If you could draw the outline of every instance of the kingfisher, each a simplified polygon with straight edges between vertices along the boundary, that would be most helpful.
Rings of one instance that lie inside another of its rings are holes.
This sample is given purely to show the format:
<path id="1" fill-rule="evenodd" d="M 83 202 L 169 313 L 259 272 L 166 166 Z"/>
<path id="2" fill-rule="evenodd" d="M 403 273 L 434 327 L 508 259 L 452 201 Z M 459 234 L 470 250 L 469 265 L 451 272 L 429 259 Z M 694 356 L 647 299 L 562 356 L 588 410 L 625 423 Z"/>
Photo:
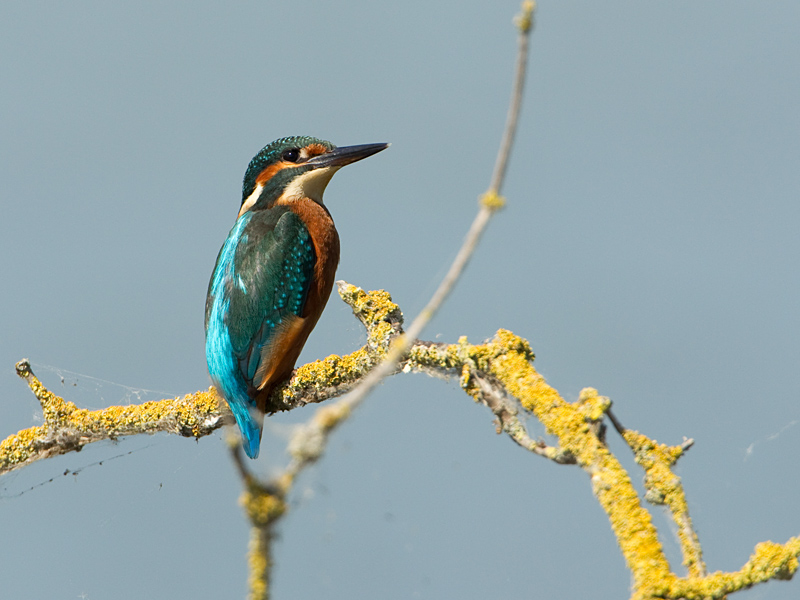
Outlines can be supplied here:
<path id="1" fill-rule="evenodd" d="M 237 219 L 220 251 L 209 283 L 205 311 L 206 355 L 209 374 L 216 389 L 229 405 L 241 432 L 243 448 L 250 459 L 258 456 L 264 414 L 278 410 L 269 397 L 276 387 L 291 376 L 296 361 L 310 333 L 316 324 L 330 296 L 340 255 L 339 237 L 330 213 L 323 203 L 323 193 L 335 172 L 342 167 L 384 150 L 389 144 L 382 143 L 337 147 L 327 141 L 306 136 L 280 138 L 264 147 L 250 162 L 243 180 L 242 199 Z"/>

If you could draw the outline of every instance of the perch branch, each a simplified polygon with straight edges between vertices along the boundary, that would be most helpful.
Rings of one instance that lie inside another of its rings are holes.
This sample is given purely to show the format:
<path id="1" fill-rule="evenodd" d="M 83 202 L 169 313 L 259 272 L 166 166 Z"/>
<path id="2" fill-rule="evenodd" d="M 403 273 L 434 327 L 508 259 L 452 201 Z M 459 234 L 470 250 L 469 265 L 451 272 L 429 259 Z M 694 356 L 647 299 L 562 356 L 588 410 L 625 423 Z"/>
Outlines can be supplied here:
<path id="1" fill-rule="evenodd" d="M 183 397 L 149 402 L 137 405 L 115 406 L 93 411 L 82 409 L 49 391 L 33 373 L 27 359 L 17 363 L 17 374 L 24 379 L 39 401 L 44 415 L 44 425 L 23 430 L 9 436 L 0 443 L 0 475 L 39 460 L 80 450 L 90 443 L 138 434 L 165 432 L 200 438 L 233 421 L 227 405 L 218 398 L 213 387 Z M 367 329 L 367 343 L 355 352 L 341 356 L 333 355 L 297 368 L 291 379 L 274 393 L 279 399 L 282 410 L 289 410 L 306 404 L 320 402 L 346 393 L 385 356 L 392 340 L 402 332 L 402 313 L 386 292 L 380 291 L 368 293 L 345 282 L 339 282 L 337 291 Z"/>
<path id="2" fill-rule="evenodd" d="M 633 598 L 637 600 L 721 598 L 728 594 L 771 579 L 789 579 L 797 571 L 800 552 L 800 538 L 793 538 L 783 545 L 767 542 L 757 545 L 753 556 L 738 572 L 706 574 L 700 546 L 691 525 L 680 480 L 670 469 L 690 445 L 689 441 L 674 447 L 661 445 L 643 435 L 624 429 L 610 412 L 611 402 L 591 388 L 582 389 L 577 402 L 567 403 L 536 371 L 532 364 L 534 356 L 527 341 L 506 330 L 500 330 L 492 340 L 475 346 L 462 337 L 455 345 L 421 342 L 414 345 L 400 366 L 403 372 L 417 371 L 447 379 L 457 379 L 466 393 L 489 408 L 494 416 L 498 432 L 504 432 L 521 447 L 560 464 L 578 464 L 589 476 L 593 492 L 607 514 L 623 555 L 633 575 Z M 605 443 L 602 424 L 608 415 L 633 449 L 648 479 L 646 499 L 652 501 L 662 494 L 680 531 L 688 577 L 680 577 L 670 569 L 650 514 L 645 508 L 627 473 Z M 322 455 L 330 434 L 349 414 L 347 402 L 339 401 L 320 408 L 309 422 L 296 429 L 289 446 L 292 458 L 285 472 L 265 486 L 285 496 L 304 467 L 316 461 Z M 534 441 L 525 430 L 520 414 L 534 415 L 557 440 L 556 447 Z"/>
<path id="3" fill-rule="evenodd" d="M 685 501 L 679 478 L 669 470 L 690 444 L 667 447 L 625 428 L 609 413 L 610 401 L 591 388 L 584 389 L 575 403 L 566 402 L 533 367 L 534 356 L 527 341 L 506 330 L 499 330 L 493 339 L 475 346 L 463 338 L 454 344 L 416 343 L 398 368 L 456 378 L 465 392 L 491 409 L 499 430 L 509 435 L 518 445 L 558 463 L 579 465 L 589 476 L 593 492 L 607 514 L 623 555 L 633 575 L 633 599 L 717 598 L 771 579 L 790 579 L 798 568 L 800 538 L 792 538 L 784 545 L 768 542 L 758 544 L 751 559 L 737 572 L 702 575 L 702 554 L 696 538 L 681 542 L 690 576 L 680 577 L 671 571 L 651 519 L 626 472 L 604 442 L 601 424 L 608 415 L 629 443 L 648 478 L 647 498 L 659 500 L 661 493 L 683 535 L 693 531 L 686 510 L 679 505 Z M 46 424 L 10 436 L 0 446 L 0 461 L 7 465 L 16 449 L 29 457 L 16 463 L 17 467 L 37 459 L 77 449 L 90 442 L 129 434 L 165 431 L 194 436 L 207 435 L 230 417 L 221 409 L 212 390 L 172 400 L 93 411 L 81 410 L 45 389 L 23 361 L 18 369 L 42 404 Z M 260 484 L 241 467 L 246 489 L 242 502 L 254 526 L 251 538 L 251 591 L 266 590 L 271 561 L 269 550 L 275 524 L 286 509 L 285 499 L 299 472 L 320 457 L 330 432 L 349 414 L 348 403 L 340 401 L 322 407 L 306 425 L 297 430 L 290 444 L 292 460 L 285 473 L 269 484 Z M 366 292 L 348 284 L 339 283 L 340 294 L 368 328 L 368 343 L 358 351 L 375 356 L 363 362 L 378 361 L 401 330 L 401 313 L 386 292 Z M 301 367 L 282 392 L 288 405 L 320 401 L 327 394 L 353 384 L 353 374 L 343 357 L 333 357 Z M 533 441 L 525 430 L 520 414 L 534 415 L 557 441 L 556 447 Z M 321 378 L 317 388 L 298 375 L 304 369 L 317 369 Z"/>

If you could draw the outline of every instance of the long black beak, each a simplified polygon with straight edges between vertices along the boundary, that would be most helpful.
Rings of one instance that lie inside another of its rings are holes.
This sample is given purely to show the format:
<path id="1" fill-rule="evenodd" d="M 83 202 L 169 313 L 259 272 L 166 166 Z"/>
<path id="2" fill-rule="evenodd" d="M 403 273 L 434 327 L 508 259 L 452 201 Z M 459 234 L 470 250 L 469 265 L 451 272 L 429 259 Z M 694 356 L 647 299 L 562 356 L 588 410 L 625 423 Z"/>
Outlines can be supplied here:
<path id="1" fill-rule="evenodd" d="M 305 164 L 313 166 L 316 168 L 323 167 L 341 167 L 363 159 L 373 155 L 389 147 L 389 143 L 375 143 L 373 144 L 367 144 L 342 147 L 338 147 L 331 151 L 314 157 L 308 160 Z"/>

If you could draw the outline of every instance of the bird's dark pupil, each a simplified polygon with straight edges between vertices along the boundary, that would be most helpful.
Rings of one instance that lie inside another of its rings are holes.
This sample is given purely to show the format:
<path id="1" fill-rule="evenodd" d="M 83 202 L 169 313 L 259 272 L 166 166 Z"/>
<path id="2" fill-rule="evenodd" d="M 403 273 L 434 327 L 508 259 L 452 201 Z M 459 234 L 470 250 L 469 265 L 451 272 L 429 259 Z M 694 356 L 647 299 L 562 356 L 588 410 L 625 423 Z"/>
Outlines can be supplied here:
<path id="1" fill-rule="evenodd" d="M 299 157 L 299 151 L 296 149 L 292 149 L 285 152 L 283 156 L 284 160 L 291 162 L 296 162 Z"/>

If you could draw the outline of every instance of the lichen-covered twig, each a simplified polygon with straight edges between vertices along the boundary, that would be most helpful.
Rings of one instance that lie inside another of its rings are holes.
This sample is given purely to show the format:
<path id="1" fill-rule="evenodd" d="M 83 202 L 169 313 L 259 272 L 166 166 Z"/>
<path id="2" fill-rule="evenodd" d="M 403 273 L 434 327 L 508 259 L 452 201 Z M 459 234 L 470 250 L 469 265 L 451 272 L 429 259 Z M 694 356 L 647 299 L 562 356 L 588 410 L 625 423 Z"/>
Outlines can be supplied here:
<path id="1" fill-rule="evenodd" d="M 793 538 L 783 545 L 766 542 L 757 546 L 753 557 L 737 572 L 706 575 L 699 541 L 693 531 L 682 486 L 671 468 L 690 445 L 688 441 L 673 447 L 661 445 L 641 434 L 624 429 L 616 418 L 609 414 L 611 402 L 591 388 L 582 389 L 577 403 L 566 402 L 536 371 L 532 364 L 534 356 L 527 341 L 506 330 L 499 330 L 492 340 L 475 345 L 462 338 L 455 344 L 416 342 L 400 366 L 403 371 L 421 371 L 444 378 L 456 379 L 467 394 L 488 407 L 496 418 L 498 432 L 505 432 L 520 446 L 560 464 L 577 464 L 589 475 L 593 492 L 607 514 L 623 555 L 633 575 L 633 598 L 637 600 L 719 598 L 768 579 L 790 579 L 797 569 L 800 552 L 800 538 Z M 651 518 L 627 473 L 605 444 L 602 423 L 608 416 L 615 426 L 629 443 L 646 474 L 647 500 L 668 505 L 678 527 L 688 576 L 680 577 L 670 568 Z M 319 409 L 308 423 L 298 427 L 290 443 L 291 462 L 285 471 L 263 489 L 279 491 L 281 498 L 285 497 L 299 473 L 323 454 L 330 434 L 349 414 L 349 405 L 345 398 Z M 520 418 L 521 413 L 535 416 L 558 442 L 555 446 L 531 439 Z"/>
<path id="2" fill-rule="evenodd" d="M 471 344 L 464 338 L 453 344 L 416 342 L 398 368 L 404 371 L 421 371 L 457 380 L 466 393 L 491 409 L 499 431 L 505 432 L 520 446 L 560 464 L 577 464 L 589 475 L 593 492 L 606 513 L 633 578 L 633 599 L 717 598 L 773 578 L 788 579 L 797 571 L 800 538 L 793 538 L 783 545 L 767 542 L 758 545 L 752 558 L 738 572 L 704 574 L 701 548 L 691 526 L 685 496 L 678 477 L 670 470 L 689 445 L 663 446 L 641 434 L 624 428 L 610 412 L 610 401 L 591 388 L 584 389 L 575 403 L 566 402 L 533 368 L 534 355 L 527 341 L 503 329 L 484 344 Z M 176 399 L 89 412 L 47 391 L 23 360 L 17 368 L 42 404 L 46 424 L 14 434 L 0 444 L 0 463 L 5 471 L 50 456 L 80 449 L 89 442 L 127 435 L 165 431 L 196 437 L 209 434 L 229 418 L 227 411 L 221 408 L 212 389 Z M 322 406 L 308 423 L 297 429 L 290 443 L 291 463 L 283 474 L 268 484 L 261 484 L 241 467 L 246 489 L 242 502 L 253 525 L 250 554 L 252 599 L 266 597 L 271 559 L 269 552 L 274 525 L 286 509 L 285 499 L 299 473 L 323 454 L 329 435 L 350 413 L 351 405 L 344 399 Z M 341 281 L 339 291 L 368 329 L 368 342 L 363 348 L 345 357 L 332 357 L 301 367 L 281 392 L 287 407 L 319 401 L 348 387 L 378 361 L 402 330 L 402 314 L 386 292 L 367 292 Z M 626 472 L 604 442 L 602 422 L 608 417 L 627 441 L 646 474 L 648 501 L 667 504 L 679 529 L 688 577 L 681 577 L 671 571 L 650 516 Z M 534 415 L 557 441 L 554 446 L 530 439 L 520 414 Z"/>
<path id="3" fill-rule="evenodd" d="M 691 440 L 670 448 L 622 426 L 610 410 L 611 402 L 591 388 L 584 389 L 575 403 L 566 402 L 533 367 L 534 356 L 527 341 L 503 329 L 492 340 L 473 346 L 464 337 L 455 344 L 436 344 L 416 339 L 446 298 L 463 271 L 491 216 L 505 203 L 500 193 L 515 131 L 525 73 L 528 40 L 533 21 L 534 2 L 526 1 L 517 22 L 520 38 L 514 89 L 505 133 L 489 189 L 481 198 L 481 207 L 458 256 L 428 305 L 403 335 L 401 312 L 385 291 L 367 292 L 340 281 L 338 291 L 367 329 L 367 344 L 349 355 L 333 356 L 298 368 L 291 380 L 275 392 L 281 410 L 330 399 L 360 385 L 357 392 L 320 408 L 308 423 L 296 429 L 289 446 L 292 459 L 286 470 L 271 482 L 262 483 L 246 471 L 238 445 L 232 451 L 246 487 L 241 500 L 252 526 L 249 557 L 251 600 L 268 598 L 274 528 L 287 509 L 286 498 L 300 472 L 321 457 L 331 434 L 381 378 L 400 371 L 422 371 L 444 378 L 457 378 L 464 392 L 491 410 L 499 433 L 505 433 L 520 447 L 560 464 L 576 464 L 589 476 L 593 492 L 607 515 L 632 576 L 632 598 L 638 600 L 716 599 L 771 579 L 790 579 L 798 569 L 800 537 L 791 538 L 786 544 L 759 543 L 749 561 L 738 572 L 706 574 L 700 543 L 692 526 L 684 491 L 671 467 L 691 444 Z M 83 410 L 46 389 L 33 373 L 27 360 L 19 362 L 17 369 L 41 403 L 45 424 L 12 434 L 0 444 L 0 474 L 44 458 L 79 450 L 88 443 L 130 435 L 165 431 L 193 437 L 205 436 L 230 421 L 230 413 L 212 389 L 173 399 L 94 411 Z M 649 514 L 626 472 L 604 442 L 606 416 L 628 444 L 645 473 L 646 501 L 667 505 L 677 526 L 688 576 L 680 577 L 671 570 Z M 555 440 L 555 445 L 530 438 L 520 414 L 535 416 Z"/>
<path id="4" fill-rule="evenodd" d="M 522 409 L 517 399 L 510 396 L 504 387 L 490 374 L 478 368 L 471 356 L 472 346 L 468 344 L 466 338 L 462 337 L 456 345 L 438 344 L 418 341 L 412 348 L 408 358 L 404 363 L 404 370 L 412 370 L 426 373 L 432 376 L 448 379 L 457 377 L 463 390 L 476 400 L 488 407 L 495 416 L 497 433 L 505 432 L 516 443 L 527 450 L 561 464 L 575 464 L 575 457 L 559 448 L 547 445 L 542 439 L 534 440 L 529 436 L 526 428 L 518 416 Z"/>
<path id="5" fill-rule="evenodd" d="M 169 432 L 186 436 L 201 437 L 210 433 L 221 426 L 226 416 L 213 390 L 201 391 L 178 398 L 143 403 L 139 405 L 115 406 L 93 411 L 80 408 L 49 391 L 34 374 L 27 359 L 16 364 L 17 374 L 24 379 L 39 401 L 44 415 L 44 425 L 28 428 L 8 437 L 0 443 L 0 474 L 4 473 L 42 459 L 80 450 L 89 443 L 143 433 Z"/>
<path id="6" fill-rule="evenodd" d="M 290 489 L 279 481 L 274 484 L 263 484 L 245 468 L 240 441 L 237 437 L 231 436 L 229 445 L 234 462 L 243 480 L 245 489 L 240 499 L 240 503 L 244 509 L 251 524 L 251 531 L 248 551 L 250 600 L 265 600 L 269 597 L 271 568 L 273 564 L 272 553 L 272 542 L 275 537 L 275 525 L 287 510 L 286 495 Z"/>
<path id="7" fill-rule="evenodd" d="M 292 460 L 285 470 L 268 482 L 261 482 L 245 468 L 238 442 L 232 446 L 233 456 L 246 487 L 241 500 L 251 524 L 251 540 L 248 554 L 250 566 L 249 587 L 249 600 L 267 600 L 270 591 L 271 542 L 274 537 L 274 526 L 286 509 L 285 499 L 298 475 L 308 466 L 318 460 L 324 452 L 330 435 L 350 415 L 354 405 L 350 396 L 346 397 L 320 407 L 306 423 L 295 427 L 288 449 Z M 364 374 L 387 353 L 392 341 L 402 334 L 402 313 L 386 291 L 367 292 L 341 280 L 337 285 L 339 294 L 367 329 L 368 341 L 363 349 L 364 359 L 355 361 L 359 367 L 348 372 Z M 344 386 L 352 386 L 354 381 L 339 382 L 337 367 L 341 366 L 339 357 L 332 356 L 325 360 L 330 368 L 329 381 L 336 381 L 340 386 L 335 390 L 343 394 Z M 305 367 L 297 370 L 290 386 L 296 381 L 305 381 L 302 373 Z M 320 396 L 333 391 L 327 384 L 320 392 Z M 313 373 L 306 384 L 313 385 Z"/>
<path id="8" fill-rule="evenodd" d="M 507 120 L 489 188 L 481 197 L 479 210 L 453 263 L 429 302 L 411 324 L 406 334 L 393 336 L 391 345 L 383 354 L 382 361 L 363 378 L 351 393 L 331 405 L 319 409 L 313 418 L 296 430 L 289 447 L 292 461 L 281 478 L 288 486 L 302 470 L 321 456 L 331 432 L 351 415 L 353 411 L 384 378 L 395 373 L 403 362 L 408 368 L 407 354 L 418 342 L 417 338 L 448 297 L 472 256 L 491 218 L 506 203 L 500 195 L 517 127 L 525 80 L 529 38 L 533 28 L 535 4 L 532 0 L 523 0 L 521 13 L 514 20 L 520 34 L 513 86 Z M 572 457 L 539 441 L 531 440 L 518 419 L 511 403 L 503 400 L 502 394 L 487 381 L 479 376 L 474 380 L 483 387 L 475 395 L 495 412 L 501 429 L 506 431 L 519 444 L 533 452 L 564 462 L 572 461 Z"/>
<path id="9" fill-rule="evenodd" d="M 219 400 L 213 388 L 177 398 L 126 406 L 115 406 L 93 411 L 81 408 L 48 390 L 34 374 L 27 359 L 17 363 L 17 374 L 25 380 L 41 404 L 44 417 L 44 425 L 26 429 L 9 436 L 0 443 L 0 475 L 41 459 L 76 451 L 93 442 L 146 433 L 168 432 L 198 438 L 208 435 L 233 420 L 227 405 Z M 350 389 L 384 357 L 393 339 L 402 332 L 402 314 L 385 291 L 367 292 L 341 281 L 338 286 L 340 296 L 353 308 L 354 313 L 367 328 L 367 343 L 355 352 L 341 356 L 333 355 L 298 368 L 290 381 L 275 391 L 283 411 L 310 403 L 320 402 L 345 393 Z"/>
<path id="10" fill-rule="evenodd" d="M 669 446 L 661 444 L 635 431 L 624 428 L 609 408 L 607 414 L 616 430 L 632 450 L 635 460 L 645 471 L 645 499 L 652 504 L 668 506 L 677 527 L 678 536 L 683 556 L 683 563 L 690 577 L 704 577 L 707 573 L 698 536 L 693 526 L 684 490 L 680 478 L 673 472 L 672 468 L 680 457 L 692 446 L 694 440 L 686 440 L 678 446 Z"/>

